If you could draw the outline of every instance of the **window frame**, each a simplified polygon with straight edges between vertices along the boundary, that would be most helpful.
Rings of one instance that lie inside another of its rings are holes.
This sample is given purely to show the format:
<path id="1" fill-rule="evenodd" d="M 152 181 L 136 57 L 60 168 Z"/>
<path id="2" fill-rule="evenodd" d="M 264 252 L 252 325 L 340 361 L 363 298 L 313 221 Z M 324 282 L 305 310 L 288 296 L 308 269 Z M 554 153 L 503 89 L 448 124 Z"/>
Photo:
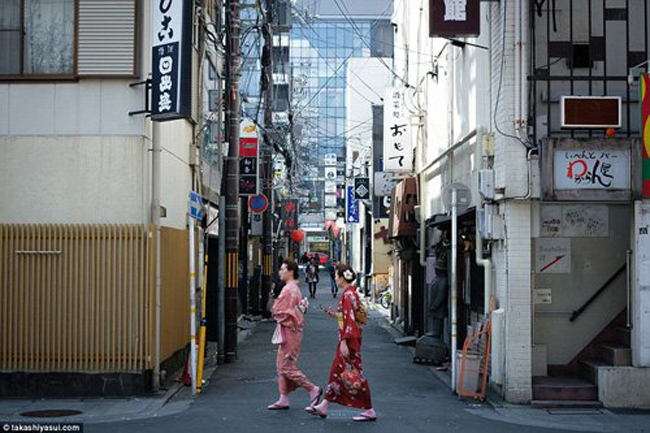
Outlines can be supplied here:
<path id="1" fill-rule="evenodd" d="M 0 74 L 0 82 L 5 82 L 9 81 L 14 82 L 25 82 L 78 81 L 78 48 L 79 0 L 72 0 L 74 10 L 73 14 L 74 20 L 73 27 L 73 70 L 71 73 L 37 74 L 24 74 L 24 56 L 25 20 L 25 0 L 20 0 L 20 72 L 19 74 Z"/>

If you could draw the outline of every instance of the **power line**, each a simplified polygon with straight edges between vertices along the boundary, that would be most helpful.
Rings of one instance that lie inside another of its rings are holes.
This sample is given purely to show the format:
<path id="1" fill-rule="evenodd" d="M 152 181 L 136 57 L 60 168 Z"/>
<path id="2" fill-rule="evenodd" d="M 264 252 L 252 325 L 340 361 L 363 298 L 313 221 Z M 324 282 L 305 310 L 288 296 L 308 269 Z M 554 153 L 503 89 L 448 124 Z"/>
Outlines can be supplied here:
<path id="1" fill-rule="evenodd" d="M 357 74 L 355 73 L 353 69 L 350 69 L 350 72 L 361 81 L 361 83 L 374 93 L 383 103 L 383 97 L 379 94 Z M 313 49 L 317 53 L 318 57 L 322 59 L 328 67 L 333 68 L 327 63 L 327 59 L 321 55 L 320 50 L 314 46 Z M 364 99 L 374 105 L 374 102 L 370 100 L 350 85 L 350 88 L 358 94 Z M 304 23 L 310 28 L 320 37 L 320 33 L 307 21 Z M 301 26 L 299 30 L 309 42 L 309 37 L 305 33 Z M 354 53 L 354 51 L 351 52 Z"/>
<path id="2" fill-rule="evenodd" d="M 360 30 L 355 23 L 351 18 L 346 12 L 341 5 L 338 0 L 334 0 L 335 4 L 344 17 L 350 24 L 355 30 L 361 41 L 372 51 L 372 48 L 365 39 Z M 411 87 L 410 84 L 394 71 L 394 69 L 388 65 L 386 63 L 381 57 L 377 57 L 381 64 L 385 66 L 393 75 L 396 78 L 403 82 L 407 88 Z"/>

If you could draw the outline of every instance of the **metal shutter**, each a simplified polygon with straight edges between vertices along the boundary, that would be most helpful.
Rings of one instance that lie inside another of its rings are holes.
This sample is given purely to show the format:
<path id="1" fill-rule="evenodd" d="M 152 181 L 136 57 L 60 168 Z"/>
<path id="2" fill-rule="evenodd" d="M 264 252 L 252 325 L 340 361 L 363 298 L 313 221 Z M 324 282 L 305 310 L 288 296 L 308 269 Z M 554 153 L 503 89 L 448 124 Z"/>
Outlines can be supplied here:
<path id="1" fill-rule="evenodd" d="M 79 0 L 78 7 L 79 26 L 78 37 L 78 75 L 83 76 L 133 76 L 135 72 L 136 34 L 136 0 Z"/>

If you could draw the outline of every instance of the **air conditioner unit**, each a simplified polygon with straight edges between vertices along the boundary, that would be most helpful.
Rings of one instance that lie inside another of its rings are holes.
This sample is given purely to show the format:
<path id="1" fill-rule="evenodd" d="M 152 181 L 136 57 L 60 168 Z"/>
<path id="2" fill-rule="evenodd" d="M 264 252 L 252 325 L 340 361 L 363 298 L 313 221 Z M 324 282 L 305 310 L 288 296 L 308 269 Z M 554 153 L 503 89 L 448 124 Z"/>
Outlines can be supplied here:
<path id="1" fill-rule="evenodd" d="M 488 169 L 479 170 L 478 176 L 479 192 L 485 200 L 493 200 L 495 196 L 495 175 L 494 170 Z"/>
<path id="2" fill-rule="evenodd" d="M 501 219 L 498 214 L 496 205 L 489 204 L 485 204 L 484 208 L 477 211 L 477 220 L 479 233 L 484 239 L 491 240 L 498 240 L 503 238 L 502 233 Z"/>

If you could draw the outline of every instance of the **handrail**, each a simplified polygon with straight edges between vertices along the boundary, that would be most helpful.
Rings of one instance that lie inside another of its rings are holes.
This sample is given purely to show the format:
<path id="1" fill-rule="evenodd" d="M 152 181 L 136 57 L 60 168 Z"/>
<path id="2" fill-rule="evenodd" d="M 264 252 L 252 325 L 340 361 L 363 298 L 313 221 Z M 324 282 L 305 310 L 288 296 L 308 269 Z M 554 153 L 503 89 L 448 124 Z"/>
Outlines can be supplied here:
<path id="1" fill-rule="evenodd" d="M 627 263 L 625 263 L 600 287 L 598 291 L 593 294 L 578 310 L 574 310 L 569 320 L 572 322 L 576 320 L 588 307 L 595 299 L 601 295 L 604 291 L 613 281 L 617 277 L 627 268 Z"/>

